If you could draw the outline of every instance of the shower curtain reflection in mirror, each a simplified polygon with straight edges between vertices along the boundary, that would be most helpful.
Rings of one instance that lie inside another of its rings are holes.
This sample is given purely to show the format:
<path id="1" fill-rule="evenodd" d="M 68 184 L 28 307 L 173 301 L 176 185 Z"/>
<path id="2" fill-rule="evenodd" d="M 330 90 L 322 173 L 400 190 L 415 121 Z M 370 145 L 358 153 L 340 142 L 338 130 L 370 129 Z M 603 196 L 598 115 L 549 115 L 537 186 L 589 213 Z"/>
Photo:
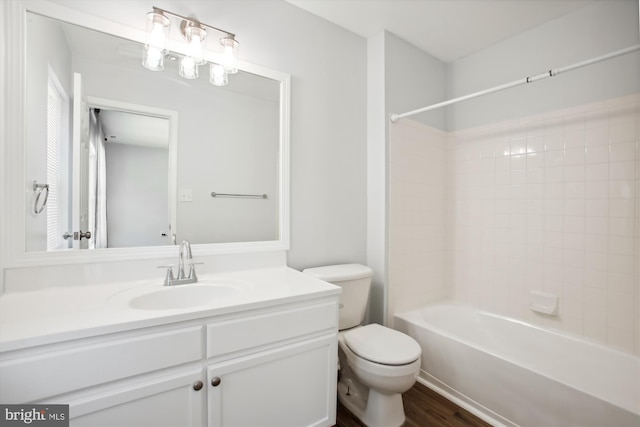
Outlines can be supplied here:
<path id="1" fill-rule="evenodd" d="M 92 238 L 89 241 L 89 249 L 108 248 L 107 220 L 106 173 L 106 164 L 105 135 L 101 124 L 100 115 L 100 109 L 92 108 L 90 116 L 89 155 L 89 199 L 88 222 L 89 230 L 92 234 Z"/>

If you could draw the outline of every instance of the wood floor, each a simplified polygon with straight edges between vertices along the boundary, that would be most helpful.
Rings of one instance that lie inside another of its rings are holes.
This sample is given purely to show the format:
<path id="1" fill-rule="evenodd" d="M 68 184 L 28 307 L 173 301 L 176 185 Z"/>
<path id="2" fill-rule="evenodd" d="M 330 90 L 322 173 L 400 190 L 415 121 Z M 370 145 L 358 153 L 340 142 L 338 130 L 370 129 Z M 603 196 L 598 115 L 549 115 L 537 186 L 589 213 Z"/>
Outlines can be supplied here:
<path id="1" fill-rule="evenodd" d="M 492 426 L 421 384 L 417 382 L 412 388 L 403 395 L 406 420 L 402 427 L 490 427 Z M 365 427 L 352 413 L 338 402 L 337 421 L 336 427 Z"/>

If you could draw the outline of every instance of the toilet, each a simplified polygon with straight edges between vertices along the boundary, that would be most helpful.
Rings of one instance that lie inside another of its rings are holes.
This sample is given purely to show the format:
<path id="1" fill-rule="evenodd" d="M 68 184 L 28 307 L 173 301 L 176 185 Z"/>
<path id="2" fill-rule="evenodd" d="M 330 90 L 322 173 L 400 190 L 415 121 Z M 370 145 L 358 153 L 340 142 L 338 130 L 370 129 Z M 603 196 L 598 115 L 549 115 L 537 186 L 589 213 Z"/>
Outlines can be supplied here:
<path id="1" fill-rule="evenodd" d="M 413 338 L 398 331 L 376 324 L 362 325 L 367 305 L 373 272 L 369 267 L 358 264 L 343 264 L 305 269 L 304 273 L 341 287 L 338 342 L 339 368 L 338 395 L 339 401 L 368 427 L 400 427 L 405 420 L 402 398 L 402 394 L 414 385 L 420 369 L 421 348 Z"/>

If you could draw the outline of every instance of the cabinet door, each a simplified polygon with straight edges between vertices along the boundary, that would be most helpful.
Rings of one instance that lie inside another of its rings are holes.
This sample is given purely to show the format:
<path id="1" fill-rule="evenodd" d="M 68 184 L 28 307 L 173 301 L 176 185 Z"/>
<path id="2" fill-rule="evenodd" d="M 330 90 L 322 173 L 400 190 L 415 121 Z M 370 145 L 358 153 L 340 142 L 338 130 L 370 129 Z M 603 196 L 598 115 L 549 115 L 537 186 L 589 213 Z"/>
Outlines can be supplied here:
<path id="1" fill-rule="evenodd" d="M 106 392 L 91 394 L 91 389 L 87 390 L 88 396 L 67 402 L 70 406 L 70 427 L 86 426 L 105 427 L 111 426 L 116 427 L 132 426 L 141 427 L 158 427 L 162 426 L 173 427 L 188 427 L 192 426 L 203 427 L 206 395 L 206 385 L 201 383 L 204 379 L 202 369 L 198 368 L 182 373 L 155 378 L 147 381 L 135 383 L 127 382 Z M 199 380 L 201 388 L 196 391 Z"/>
<path id="2" fill-rule="evenodd" d="M 208 368 L 208 427 L 275 427 L 332 426 L 335 422 L 336 400 L 336 375 L 337 339 L 335 333 L 244 357 L 237 358 L 231 361 L 213 365 Z"/>

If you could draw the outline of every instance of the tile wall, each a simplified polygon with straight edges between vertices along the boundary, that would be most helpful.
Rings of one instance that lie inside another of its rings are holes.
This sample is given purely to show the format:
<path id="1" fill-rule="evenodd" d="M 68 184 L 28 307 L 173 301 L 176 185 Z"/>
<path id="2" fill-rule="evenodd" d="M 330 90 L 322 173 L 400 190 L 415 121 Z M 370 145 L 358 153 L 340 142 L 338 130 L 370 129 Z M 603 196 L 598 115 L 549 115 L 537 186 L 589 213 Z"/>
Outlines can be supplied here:
<path id="1" fill-rule="evenodd" d="M 389 313 L 446 297 L 543 326 L 569 331 L 625 351 L 640 354 L 640 121 L 640 95 L 635 95 L 449 134 L 416 125 L 391 126 L 390 151 Z M 560 296 L 559 316 L 547 316 L 528 310 L 528 296 L 531 289 Z M 446 263 L 442 259 L 442 248 L 446 248 Z"/>
<path id="2" fill-rule="evenodd" d="M 391 325 L 393 313 L 412 309 L 446 297 L 446 253 L 443 249 L 446 245 L 446 142 L 447 134 L 410 120 L 401 120 L 390 127 L 389 172 L 389 285 L 387 315 L 387 323 Z"/>

